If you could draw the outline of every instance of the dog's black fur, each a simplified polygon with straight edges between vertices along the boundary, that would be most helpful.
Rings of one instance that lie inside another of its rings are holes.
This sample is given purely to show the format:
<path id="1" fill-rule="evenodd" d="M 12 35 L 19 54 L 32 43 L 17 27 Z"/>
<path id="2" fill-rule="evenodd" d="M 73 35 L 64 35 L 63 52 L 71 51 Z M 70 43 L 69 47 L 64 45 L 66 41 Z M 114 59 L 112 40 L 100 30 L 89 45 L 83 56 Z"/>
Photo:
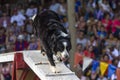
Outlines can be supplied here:
<path id="1" fill-rule="evenodd" d="M 65 32 L 63 33 L 68 34 L 67 30 L 66 30 L 62 24 L 61 24 L 59 16 L 54 12 L 49 10 L 45 10 L 47 11 L 44 11 L 39 14 L 37 14 L 33 22 L 33 27 L 35 28 L 36 32 L 36 33 L 41 40 L 43 45 L 49 61 L 52 66 L 56 66 L 55 65 L 53 57 L 53 54 L 55 54 L 55 56 L 58 51 L 62 52 L 64 50 L 64 46 L 63 46 L 62 42 L 65 42 L 63 41 L 67 42 L 66 50 L 69 52 L 71 48 L 70 36 L 69 35 L 65 36 L 63 36 L 62 37 L 61 32 Z"/>

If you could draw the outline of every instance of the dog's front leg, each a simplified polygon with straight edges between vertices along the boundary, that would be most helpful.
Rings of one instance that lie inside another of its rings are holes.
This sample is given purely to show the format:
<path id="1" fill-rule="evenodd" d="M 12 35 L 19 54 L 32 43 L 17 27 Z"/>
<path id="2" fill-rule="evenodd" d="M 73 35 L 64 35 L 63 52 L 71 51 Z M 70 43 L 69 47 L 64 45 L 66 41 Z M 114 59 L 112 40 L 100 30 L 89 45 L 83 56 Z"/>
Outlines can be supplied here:
<path id="1" fill-rule="evenodd" d="M 47 54 L 50 65 L 50 67 L 51 71 L 55 73 L 59 73 L 60 71 L 57 69 L 53 59 L 53 54 Z"/>

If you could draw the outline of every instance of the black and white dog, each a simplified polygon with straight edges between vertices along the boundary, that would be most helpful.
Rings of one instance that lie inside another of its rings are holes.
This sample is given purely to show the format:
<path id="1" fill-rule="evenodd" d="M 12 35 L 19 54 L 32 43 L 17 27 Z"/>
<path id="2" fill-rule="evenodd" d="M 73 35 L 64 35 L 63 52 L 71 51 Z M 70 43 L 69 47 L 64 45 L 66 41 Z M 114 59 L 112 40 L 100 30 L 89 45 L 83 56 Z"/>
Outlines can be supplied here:
<path id="1" fill-rule="evenodd" d="M 33 26 L 35 29 L 36 33 L 40 39 L 43 45 L 43 48 L 45 52 L 52 67 L 52 71 L 56 73 L 57 72 L 59 72 L 56 69 L 55 63 L 53 58 L 53 54 L 55 54 L 60 61 L 62 61 L 69 58 L 69 52 L 71 48 L 70 36 L 69 35 L 67 31 L 61 23 L 60 20 L 59 16 L 54 12 L 49 10 L 46 10 L 42 12 L 41 13 L 34 16 L 33 19 Z"/>

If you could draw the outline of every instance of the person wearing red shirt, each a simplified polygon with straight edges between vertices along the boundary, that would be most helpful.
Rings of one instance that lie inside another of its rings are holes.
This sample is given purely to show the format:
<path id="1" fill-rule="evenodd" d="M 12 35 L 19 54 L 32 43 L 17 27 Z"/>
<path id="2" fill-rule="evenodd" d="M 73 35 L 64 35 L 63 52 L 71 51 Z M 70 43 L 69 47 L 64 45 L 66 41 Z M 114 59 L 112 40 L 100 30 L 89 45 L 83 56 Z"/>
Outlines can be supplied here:
<path id="1" fill-rule="evenodd" d="M 18 37 L 18 39 L 15 44 L 15 51 L 19 51 L 26 50 L 28 47 L 28 42 L 24 40 L 24 36 L 20 34 Z"/>
<path id="2" fill-rule="evenodd" d="M 83 54 L 85 57 L 89 57 L 93 59 L 95 58 L 95 56 L 93 50 L 93 46 L 91 45 L 89 46 L 88 47 L 83 53 Z"/>
<path id="3" fill-rule="evenodd" d="M 106 18 L 102 19 L 102 23 L 104 26 L 107 32 L 110 33 L 111 31 L 112 20 L 110 20 L 110 16 L 108 12 L 107 14 L 106 12 L 105 17 Z"/>
<path id="4" fill-rule="evenodd" d="M 117 38 L 120 33 L 120 15 L 116 15 L 116 17 L 113 22 L 112 29 L 112 31 Z"/>

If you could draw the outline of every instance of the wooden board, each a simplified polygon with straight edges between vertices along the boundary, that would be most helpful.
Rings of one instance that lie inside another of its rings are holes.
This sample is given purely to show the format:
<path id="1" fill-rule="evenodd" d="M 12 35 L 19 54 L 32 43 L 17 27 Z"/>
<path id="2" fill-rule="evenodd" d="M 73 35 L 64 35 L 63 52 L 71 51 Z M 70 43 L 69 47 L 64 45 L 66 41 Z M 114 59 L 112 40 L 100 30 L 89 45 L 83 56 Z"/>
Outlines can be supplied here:
<path id="1" fill-rule="evenodd" d="M 42 55 L 40 52 L 31 51 L 27 51 L 23 53 L 24 55 L 24 59 L 25 61 L 34 72 L 34 74 L 35 72 L 37 76 L 42 80 L 79 80 L 77 76 L 76 76 L 74 72 L 73 72 L 64 65 L 63 63 L 56 61 L 56 65 L 57 67 L 61 72 L 60 73 L 56 73 L 56 74 L 51 72 L 50 67 L 48 63 L 48 61 L 47 57 Z M 42 63 L 43 64 L 38 64 L 38 63 Z"/>

